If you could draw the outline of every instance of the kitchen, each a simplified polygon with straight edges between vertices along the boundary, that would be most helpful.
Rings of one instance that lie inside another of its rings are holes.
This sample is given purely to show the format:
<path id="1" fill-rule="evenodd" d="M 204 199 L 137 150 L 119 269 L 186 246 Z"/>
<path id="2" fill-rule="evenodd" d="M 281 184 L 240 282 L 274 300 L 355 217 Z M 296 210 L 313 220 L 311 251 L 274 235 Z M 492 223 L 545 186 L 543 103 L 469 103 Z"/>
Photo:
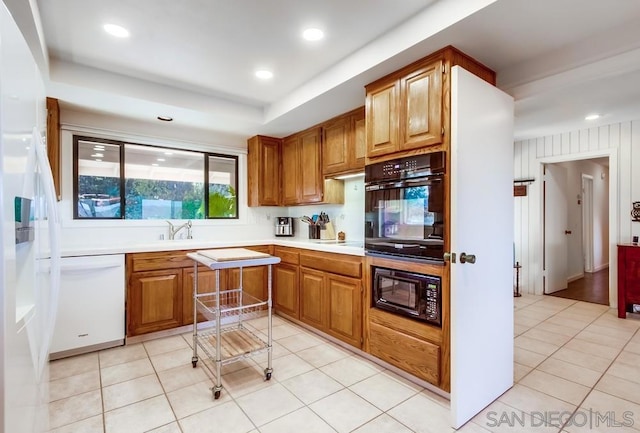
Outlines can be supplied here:
<path id="1" fill-rule="evenodd" d="M 89 247 L 96 253 L 110 253 L 124 244 L 130 244 L 133 237 L 141 242 L 128 252 L 164 248 L 159 239 L 161 235 L 167 235 L 167 226 L 165 222 L 131 221 L 102 221 L 98 224 L 94 221 L 77 221 L 72 218 L 73 208 L 72 202 L 73 192 L 71 180 L 64 175 L 72 172 L 72 130 L 90 131 L 99 135 L 113 135 L 114 122 L 120 125 L 116 130 L 127 131 L 126 137 L 133 142 L 148 142 L 158 134 L 157 126 L 138 125 L 134 122 L 111 116 L 82 111 L 63 105 L 61 113 L 62 133 L 62 187 L 60 207 L 62 215 L 66 253 L 71 255 L 75 251 L 86 251 Z M 242 198 L 239 207 L 239 220 L 230 222 L 216 221 L 194 221 L 193 228 L 194 243 L 190 244 L 195 248 L 207 247 L 212 244 L 199 244 L 200 240 L 214 239 L 218 242 L 233 242 L 244 238 L 249 245 L 254 240 L 272 239 L 275 218 L 284 215 L 285 208 L 288 216 L 297 217 L 306 214 L 310 215 L 324 211 L 330 215 L 338 231 L 345 231 L 348 240 L 362 241 L 364 232 L 364 184 L 361 180 L 344 181 L 345 205 L 316 205 L 284 208 L 274 207 L 248 207 Z M 197 138 L 197 131 L 177 136 L 175 131 L 170 131 L 164 128 L 165 138 L 153 141 L 157 144 L 171 144 L 178 147 L 187 147 L 186 142 L 202 142 L 202 138 Z M 238 173 L 240 198 L 248 188 L 247 156 L 243 150 L 237 150 L 239 160 Z M 332 117 L 317 114 L 308 118 L 307 123 L 300 126 L 307 127 Z M 196 144 L 188 146 L 193 148 L 206 147 L 211 151 L 230 151 L 226 146 L 204 146 Z M 298 225 L 295 238 L 304 239 L 306 233 Z M 339 253 L 340 245 L 331 251 Z M 90 236 L 93 245 L 86 245 Z"/>

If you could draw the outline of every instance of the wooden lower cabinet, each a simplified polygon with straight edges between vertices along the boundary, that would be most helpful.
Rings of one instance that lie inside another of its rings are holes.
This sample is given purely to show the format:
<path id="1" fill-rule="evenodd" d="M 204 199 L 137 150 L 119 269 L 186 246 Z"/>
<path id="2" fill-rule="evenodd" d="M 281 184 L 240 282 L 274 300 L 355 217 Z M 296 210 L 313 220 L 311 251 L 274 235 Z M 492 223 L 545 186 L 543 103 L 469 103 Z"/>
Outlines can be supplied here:
<path id="1" fill-rule="evenodd" d="M 330 335 L 359 348 L 362 346 L 362 302 L 361 279 L 352 278 L 308 268 L 301 267 L 300 274 L 300 320 Z"/>
<path id="2" fill-rule="evenodd" d="M 326 274 L 326 289 L 328 293 L 328 312 L 326 332 L 333 336 L 342 340 L 356 347 L 362 348 L 362 280 L 333 274 Z"/>
<path id="3" fill-rule="evenodd" d="M 180 326 L 193 324 L 193 288 L 194 262 L 186 256 L 188 250 L 127 254 L 126 261 L 128 285 L 127 292 L 127 337 L 175 328 Z M 243 268 L 243 288 L 251 295 L 262 300 L 267 299 L 267 285 L 268 268 L 264 266 Z M 198 293 L 214 292 L 216 288 L 216 272 L 204 266 L 198 266 Z M 219 271 L 220 279 L 220 291 L 239 287 L 239 269 L 224 269 Z M 251 246 L 246 248 L 260 252 L 271 253 L 271 246 Z M 199 314 L 198 321 L 206 321 L 205 317 Z"/>
<path id="4" fill-rule="evenodd" d="M 193 299 L 194 275 L 193 269 L 183 269 L 183 297 L 182 301 L 183 305 L 183 317 L 182 324 L 185 325 L 193 324 L 193 315 L 194 303 Z M 215 275 L 215 271 L 202 267 L 198 268 L 198 293 L 205 293 L 209 291 L 211 287 L 215 287 L 216 283 Z M 223 270 L 220 274 L 221 287 L 226 288 L 226 274 Z M 200 313 L 198 313 L 198 322 L 202 322 L 208 320 Z"/>
<path id="5" fill-rule="evenodd" d="M 436 345 L 375 323 L 369 323 L 369 353 L 395 366 L 435 385 L 439 385 L 440 379 L 440 347 Z"/>
<path id="6" fill-rule="evenodd" d="M 244 292 L 259 300 L 267 300 L 267 271 L 266 267 L 251 267 L 242 269 L 242 286 Z M 240 285 L 240 273 L 239 269 L 229 269 L 229 288 L 238 288 Z"/>
<path id="7" fill-rule="evenodd" d="M 127 311 L 128 320 L 127 335 L 131 336 L 173 328 L 181 326 L 183 322 L 183 280 L 182 269 L 172 269 L 167 270 L 132 273 L 129 284 Z"/>
<path id="8" fill-rule="evenodd" d="M 273 303 L 277 312 L 299 320 L 299 309 L 298 304 L 299 298 L 298 294 L 299 278 L 299 274 L 298 265 L 286 263 L 282 263 L 274 267 L 274 299 Z"/>
<path id="9" fill-rule="evenodd" d="M 327 321 L 326 316 L 327 310 L 325 286 L 325 277 L 324 272 L 305 268 L 300 268 L 300 320 L 321 330 L 325 330 Z"/>

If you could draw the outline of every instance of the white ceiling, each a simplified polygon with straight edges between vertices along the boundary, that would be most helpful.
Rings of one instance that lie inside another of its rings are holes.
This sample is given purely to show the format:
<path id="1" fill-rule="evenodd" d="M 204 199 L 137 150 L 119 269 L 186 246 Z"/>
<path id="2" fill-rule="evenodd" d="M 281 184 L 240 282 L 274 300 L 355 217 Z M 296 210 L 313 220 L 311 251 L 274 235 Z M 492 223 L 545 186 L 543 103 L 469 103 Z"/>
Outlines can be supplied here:
<path id="1" fill-rule="evenodd" d="M 171 128 L 196 128 L 238 143 L 257 133 L 284 136 L 364 104 L 364 85 L 446 45 L 453 45 L 498 72 L 498 86 L 516 98 L 516 140 L 640 117 L 640 2 L 636 0 L 328 0 L 319 1 L 299 0 L 189 0 L 37 0 L 50 60 L 49 95 L 60 99 L 63 110 L 109 113 L 143 122 L 154 122 L 157 115 L 174 116 Z M 132 32 L 129 39 L 115 39 L 103 32 L 102 25 L 107 22 L 123 25 Z M 317 26 L 326 32 L 325 40 L 313 43 L 302 41 L 299 33 L 307 26 Z M 259 67 L 271 68 L 276 75 L 268 82 L 259 82 L 252 74 Z M 604 117 L 593 123 L 584 122 L 584 115 L 597 111 Z"/>

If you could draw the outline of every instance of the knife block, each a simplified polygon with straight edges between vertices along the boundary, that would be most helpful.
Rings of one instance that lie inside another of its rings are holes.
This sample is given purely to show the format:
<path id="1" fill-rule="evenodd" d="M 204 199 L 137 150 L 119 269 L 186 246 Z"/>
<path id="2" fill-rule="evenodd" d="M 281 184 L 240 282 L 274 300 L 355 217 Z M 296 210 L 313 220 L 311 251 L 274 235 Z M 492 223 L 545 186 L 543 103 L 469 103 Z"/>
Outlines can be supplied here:
<path id="1" fill-rule="evenodd" d="M 321 227 L 320 234 L 320 239 L 323 240 L 335 240 L 336 236 L 336 235 L 335 231 L 331 222 L 327 222 L 329 223 L 325 223 L 324 227 Z"/>

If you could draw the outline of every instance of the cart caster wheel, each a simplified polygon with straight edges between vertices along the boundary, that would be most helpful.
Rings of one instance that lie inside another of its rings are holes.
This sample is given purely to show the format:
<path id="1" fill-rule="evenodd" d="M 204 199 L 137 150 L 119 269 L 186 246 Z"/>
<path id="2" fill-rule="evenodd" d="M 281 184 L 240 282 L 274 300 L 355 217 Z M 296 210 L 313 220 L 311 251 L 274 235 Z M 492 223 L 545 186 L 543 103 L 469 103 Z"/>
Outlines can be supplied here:
<path id="1" fill-rule="evenodd" d="M 192 361 L 192 367 L 195 368 L 196 368 L 197 364 L 197 361 Z"/>
<path id="2" fill-rule="evenodd" d="M 267 381 L 271 379 L 272 375 L 272 373 L 270 372 L 268 373 L 266 373 L 265 377 Z"/>
<path id="3" fill-rule="evenodd" d="M 214 391 L 214 399 L 217 399 L 215 400 L 219 399 L 221 392 L 222 391 L 217 390 L 219 391 Z"/>

